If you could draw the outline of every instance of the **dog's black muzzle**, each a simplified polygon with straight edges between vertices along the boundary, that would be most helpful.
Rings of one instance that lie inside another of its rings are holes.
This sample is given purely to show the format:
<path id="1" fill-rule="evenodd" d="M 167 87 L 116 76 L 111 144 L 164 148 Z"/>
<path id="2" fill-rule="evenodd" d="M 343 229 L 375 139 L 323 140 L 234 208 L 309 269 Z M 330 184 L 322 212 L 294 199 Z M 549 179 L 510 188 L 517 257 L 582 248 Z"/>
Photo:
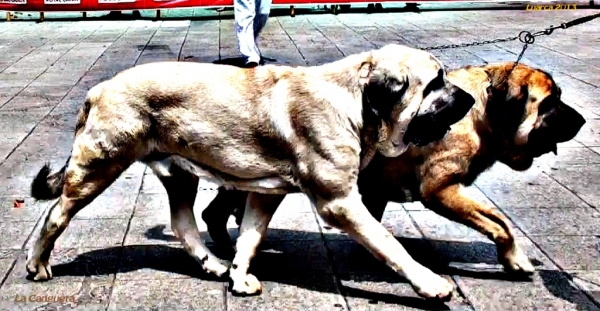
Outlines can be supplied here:
<path id="1" fill-rule="evenodd" d="M 574 109 L 561 101 L 559 101 L 553 108 L 549 109 L 543 117 L 541 124 L 530 132 L 527 145 L 527 150 L 530 156 L 537 157 L 549 152 L 557 153 L 557 144 L 569 141 L 575 137 L 586 122 L 585 118 Z M 544 101 L 539 107 L 543 107 Z"/>
<path id="2" fill-rule="evenodd" d="M 443 95 L 435 99 L 432 104 L 433 109 L 429 112 L 418 114 L 412 119 L 403 138 L 404 144 L 412 143 L 418 146 L 424 146 L 443 138 L 450 129 L 450 126 L 461 120 L 465 116 L 475 103 L 475 99 L 469 94 L 461 88 L 451 85 Z"/>

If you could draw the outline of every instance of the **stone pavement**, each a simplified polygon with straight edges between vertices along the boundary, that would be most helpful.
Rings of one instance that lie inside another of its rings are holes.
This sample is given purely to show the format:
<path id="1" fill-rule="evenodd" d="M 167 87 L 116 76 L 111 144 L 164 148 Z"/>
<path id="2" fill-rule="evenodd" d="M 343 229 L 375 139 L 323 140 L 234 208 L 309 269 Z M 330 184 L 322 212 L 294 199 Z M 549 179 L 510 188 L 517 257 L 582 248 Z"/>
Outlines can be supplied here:
<path id="1" fill-rule="evenodd" d="M 199 266 L 185 254 L 170 232 L 166 193 L 154 175 L 142 165 L 134 165 L 111 187 L 76 217 L 59 240 L 51 258 L 55 277 L 51 282 L 35 283 L 25 280 L 24 257 L 35 231 L 51 203 L 36 203 L 28 197 L 30 180 L 47 160 L 57 169 L 69 155 L 77 112 L 88 88 L 122 70 L 138 64 L 166 60 L 209 62 L 237 55 L 231 11 L 221 19 L 157 21 L 13 22 L 0 24 L 0 276 L 0 310 L 64 310 L 73 307 L 83 310 L 411 310 L 434 308 L 415 296 L 411 288 L 353 241 L 321 223 L 303 195 L 290 195 L 276 214 L 261 252 L 254 261 L 252 270 L 267 288 L 260 297 L 233 298 L 224 282 L 211 280 L 199 272 Z M 513 220 L 521 243 L 539 267 L 531 282 L 508 281 L 496 261 L 495 247 L 483 236 L 423 209 L 419 203 L 390 204 L 383 221 L 419 261 L 452 279 L 458 286 L 459 296 L 446 305 L 450 310 L 600 310 L 600 124 L 600 20 L 566 30 L 558 30 L 551 36 L 541 37 L 526 51 L 524 62 L 550 71 L 563 90 L 563 99 L 585 115 L 587 123 L 574 141 L 561 145 L 557 157 L 545 156 L 528 172 L 516 173 L 499 164 L 482 176 L 470 190 L 476 196 L 497 206 Z M 264 55 L 290 65 L 316 65 L 389 43 L 423 46 L 464 42 L 517 35 L 521 30 L 535 30 L 595 12 L 581 9 L 576 11 L 534 12 L 503 10 L 377 14 L 315 15 L 271 18 L 261 43 Z M 514 42 L 434 52 L 450 67 L 514 59 L 522 46 Z M 14 302 L 20 296 L 74 296 L 75 302 L 54 303 Z M 197 199 L 197 214 L 215 194 L 204 190 Z M 14 199 L 26 200 L 22 208 L 13 208 Z"/>

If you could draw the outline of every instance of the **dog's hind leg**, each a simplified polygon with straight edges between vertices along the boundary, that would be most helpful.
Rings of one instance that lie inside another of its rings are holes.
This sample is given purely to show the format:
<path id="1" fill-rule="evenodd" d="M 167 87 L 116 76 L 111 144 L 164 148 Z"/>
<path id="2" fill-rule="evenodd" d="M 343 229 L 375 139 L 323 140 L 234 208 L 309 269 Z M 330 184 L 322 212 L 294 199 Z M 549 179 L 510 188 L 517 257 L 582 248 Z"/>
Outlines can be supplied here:
<path id="1" fill-rule="evenodd" d="M 226 273 L 229 269 L 229 265 L 215 256 L 206 246 L 202 240 L 195 218 L 193 208 L 197 192 L 199 178 L 193 174 L 184 170 L 175 164 L 171 164 L 169 168 L 169 174 L 166 176 L 157 174 L 166 190 L 169 200 L 171 215 L 171 225 L 174 232 L 177 237 L 181 242 L 188 253 L 201 264 L 204 271 L 215 275 L 219 277 Z"/>
<path id="2" fill-rule="evenodd" d="M 266 234 L 268 226 L 276 210 L 285 197 L 285 195 L 271 195 L 255 193 L 249 193 L 240 229 L 240 234 L 236 243 L 236 252 L 230 273 L 230 278 L 232 282 L 231 293 L 242 296 L 259 294 L 262 289 L 261 283 L 256 277 L 248 273 L 250 263 L 256 254 L 258 247 Z"/>
<path id="3" fill-rule="evenodd" d="M 236 190 L 227 190 L 219 187 L 217 195 L 205 209 L 202 213 L 202 218 L 205 222 L 207 226 L 208 232 L 220 253 L 227 259 L 232 259 L 235 254 L 234 248 L 231 242 L 231 238 L 227 229 L 227 221 L 237 208 L 243 213 L 248 195 L 247 192 Z M 240 226 L 243 214 L 237 215 L 236 220 Z"/>
<path id="4" fill-rule="evenodd" d="M 533 273 L 536 270 L 523 250 L 516 244 L 514 236 L 510 227 L 508 219 L 495 209 L 475 201 L 470 198 L 463 193 L 463 186 L 459 184 L 454 184 L 444 188 L 431 195 L 429 200 L 423 202 L 425 207 L 443 216 L 472 228 L 487 236 L 490 240 L 494 241 L 497 247 L 498 259 L 507 272 L 518 273 L 528 275 Z"/>
<path id="5" fill-rule="evenodd" d="M 48 280 L 52 278 L 51 268 L 49 264 L 49 258 L 56 240 L 60 236 L 76 213 L 90 203 L 117 179 L 135 160 L 127 157 L 108 157 L 108 153 L 103 154 L 104 158 L 92 156 L 100 154 L 85 148 L 77 148 L 85 138 L 77 137 L 74 150 L 65 170 L 64 175 L 64 183 L 58 204 L 54 205 L 47 214 L 38 236 L 28 253 L 26 267 L 29 274 L 36 281 Z"/>

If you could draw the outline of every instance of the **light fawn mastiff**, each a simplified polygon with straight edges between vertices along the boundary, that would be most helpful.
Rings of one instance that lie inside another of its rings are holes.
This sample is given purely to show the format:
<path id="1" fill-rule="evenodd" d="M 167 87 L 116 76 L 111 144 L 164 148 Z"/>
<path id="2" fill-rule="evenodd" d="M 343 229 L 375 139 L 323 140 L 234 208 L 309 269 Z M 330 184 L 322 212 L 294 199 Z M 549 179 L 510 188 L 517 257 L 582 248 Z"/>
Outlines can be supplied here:
<path id="1" fill-rule="evenodd" d="M 192 210 L 200 177 L 222 187 L 250 192 L 250 201 L 267 205 L 275 198 L 290 192 L 303 192 L 311 199 L 321 216 L 329 223 L 347 232 L 393 269 L 410 280 L 418 293 L 426 297 L 449 298 L 454 290 L 450 283 L 415 262 L 388 231 L 370 215 L 361 201 L 357 185 L 358 174 L 377 152 L 388 157 L 396 157 L 405 151 L 410 143 L 424 144 L 441 139 L 453 124 L 462 118 L 475 102 L 472 96 L 447 81 L 441 62 L 428 52 L 399 45 L 389 45 L 379 49 L 349 56 L 333 63 L 311 67 L 266 66 L 253 69 L 242 69 L 231 66 L 182 62 L 165 62 L 145 64 L 124 71 L 91 89 L 79 114 L 71 157 L 59 172 L 51 174 L 48 165 L 43 167 L 32 184 L 32 196 L 37 199 L 51 199 L 60 197 L 59 204 L 50 210 L 39 235 L 28 255 L 26 268 L 34 280 L 47 280 L 53 276 L 48 261 L 55 242 L 74 215 L 101 193 L 134 162 L 141 161 L 150 166 L 162 182 L 169 196 L 172 228 L 190 255 L 199 261 L 205 271 L 219 276 L 228 271 L 229 265 L 212 254 L 201 241 Z M 230 275 L 233 282 L 233 291 L 241 294 L 254 292 L 260 283 L 246 273 L 248 266 L 234 263 Z M 239 243 L 252 250 L 258 243 L 257 235 L 243 228 Z"/>

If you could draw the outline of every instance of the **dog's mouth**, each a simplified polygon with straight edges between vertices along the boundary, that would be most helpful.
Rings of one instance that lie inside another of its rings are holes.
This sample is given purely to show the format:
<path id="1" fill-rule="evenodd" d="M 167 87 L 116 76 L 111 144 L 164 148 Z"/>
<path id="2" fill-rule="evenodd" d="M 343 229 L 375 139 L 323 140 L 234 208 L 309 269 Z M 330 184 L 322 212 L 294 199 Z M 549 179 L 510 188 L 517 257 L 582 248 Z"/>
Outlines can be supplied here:
<path id="1" fill-rule="evenodd" d="M 534 157 L 538 157 L 544 154 L 552 152 L 555 155 L 557 155 L 557 144 L 555 143 L 548 143 L 543 147 L 538 149 L 538 152 L 532 152 L 534 153 Z"/>
<path id="2" fill-rule="evenodd" d="M 529 143 L 527 147 L 527 152 L 530 156 L 535 158 L 551 152 L 555 155 L 557 155 L 557 143 L 552 141 L 538 141 L 540 142 Z"/>
<path id="3" fill-rule="evenodd" d="M 557 156 L 557 146 L 558 142 L 555 137 L 557 136 L 547 130 L 539 129 L 535 129 L 530 132 L 528 141 L 526 145 L 526 151 L 530 156 L 534 157 L 538 157 L 544 154 L 552 152 Z"/>

